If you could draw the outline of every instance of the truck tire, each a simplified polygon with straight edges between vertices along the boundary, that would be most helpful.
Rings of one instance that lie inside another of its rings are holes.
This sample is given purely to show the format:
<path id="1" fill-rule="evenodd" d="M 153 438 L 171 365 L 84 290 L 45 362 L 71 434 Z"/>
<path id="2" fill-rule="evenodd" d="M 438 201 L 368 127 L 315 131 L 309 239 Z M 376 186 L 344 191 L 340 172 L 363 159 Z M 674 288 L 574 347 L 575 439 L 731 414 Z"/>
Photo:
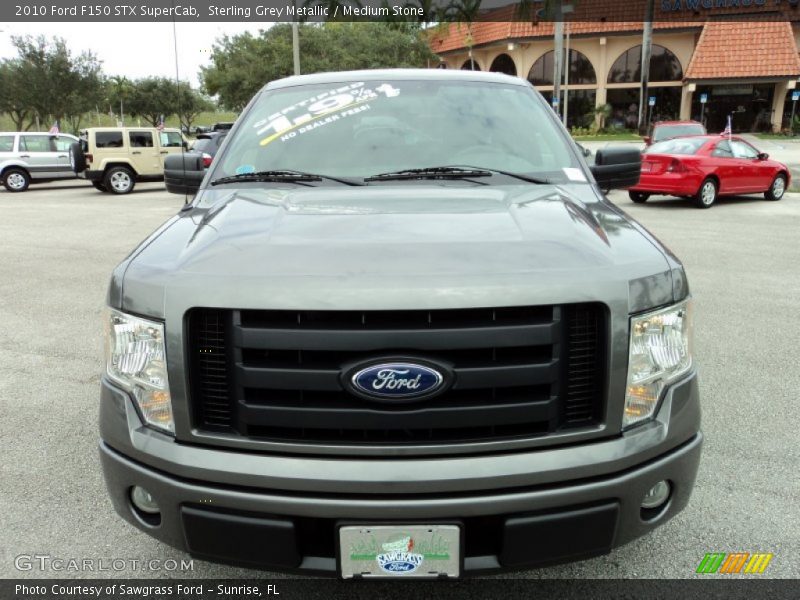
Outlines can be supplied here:
<path id="1" fill-rule="evenodd" d="M 69 152 L 69 158 L 72 169 L 78 175 L 86 169 L 86 157 L 81 145 L 80 142 L 75 142 L 70 145 Z"/>
<path id="2" fill-rule="evenodd" d="M 120 166 L 114 167 L 107 170 L 104 177 L 103 184 L 109 192 L 120 195 L 129 193 L 133 190 L 135 183 L 134 173 L 127 167 Z"/>
<path id="3" fill-rule="evenodd" d="M 30 175 L 24 169 L 18 168 L 10 168 L 5 170 L 2 176 L 2 183 L 9 192 L 22 192 L 28 189 L 30 182 Z"/>
<path id="4" fill-rule="evenodd" d="M 650 194 L 640 192 L 630 191 L 628 192 L 630 200 L 636 203 L 644 203 L 649 199 Z"/>

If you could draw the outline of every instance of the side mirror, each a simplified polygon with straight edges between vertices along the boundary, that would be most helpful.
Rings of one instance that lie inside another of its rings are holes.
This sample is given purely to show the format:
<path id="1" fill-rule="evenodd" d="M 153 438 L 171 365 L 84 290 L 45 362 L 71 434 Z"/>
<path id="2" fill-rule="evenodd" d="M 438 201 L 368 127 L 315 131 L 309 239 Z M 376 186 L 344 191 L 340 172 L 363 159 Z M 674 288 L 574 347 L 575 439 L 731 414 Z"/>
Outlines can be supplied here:
<path id="1" fill-rule="evenodd" d="M 183 195 L 196 193 L 205 175 L 205 170 L 202 159 L 202 155 L 191 153 L 189 154 L 174 154 L 166 156 L 164 162 L 164 179 L 166 188 L 168 192 Z"/>
<path id="2" fill-rule="evenodd" d="M 591 170 L 599 187 L 603 189 L 622 189 L 634 186 L 639 182 L 641 170 L 641 153 L 638 149 L 626 147 L 613 147 L 597 150 L 595 157 L 595 164 L 591 166 Z"/>
<path id="3" fill-rule="evenodd" d="M 758 160 L 766 160 L 769 158 L 769 154 L 767 153 L 762 152 L 757 155 Z"/>
<path id="4" fill-rule="evenodd" d="M 188 150 L 189 148 L 189 142 L 185 140 L 183 141 L 182 142 L 182 146 L 184 150 Z"/>
<path id="5" fill-rule="evenodd" d="M 651 136 L 644 136 L 643 139 L 645 145 L 649 145 L 652 143 Z"/>

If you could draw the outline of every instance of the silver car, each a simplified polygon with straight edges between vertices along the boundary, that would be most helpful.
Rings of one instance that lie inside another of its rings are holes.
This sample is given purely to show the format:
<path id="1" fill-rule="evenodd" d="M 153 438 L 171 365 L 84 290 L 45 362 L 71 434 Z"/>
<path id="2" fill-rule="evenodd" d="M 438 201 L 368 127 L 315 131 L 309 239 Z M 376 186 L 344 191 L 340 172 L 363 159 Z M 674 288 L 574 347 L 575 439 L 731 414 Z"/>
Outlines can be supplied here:
<path id="1" fill-rule="evenodd" d="M 75 136 L 68 134 L 55 135 L 45 132 L 0 132 L 0 181 L 9 192 L 21 192 L 27 190 L 31 182 L 42 182 L 75 177 L 69 161 L 69 146 L 78 140 Z"/>

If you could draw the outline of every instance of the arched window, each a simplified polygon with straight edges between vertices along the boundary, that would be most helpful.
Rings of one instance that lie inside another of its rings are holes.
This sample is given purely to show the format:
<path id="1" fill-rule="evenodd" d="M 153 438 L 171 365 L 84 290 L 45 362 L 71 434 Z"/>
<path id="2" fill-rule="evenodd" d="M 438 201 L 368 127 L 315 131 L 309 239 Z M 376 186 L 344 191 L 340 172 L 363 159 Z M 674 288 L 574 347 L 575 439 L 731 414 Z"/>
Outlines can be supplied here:
<path id="1" fill-rule="evenodd" d="M 569 84 L 596 84 L 597 82 L 595 71 L 589 59 L 581 52 L 574 50 L 569 50 L 569 62 L 570 66 L 569 77 Z M 535 85 L 553 85 L 553 71 L 554 51 L 549 51 L 540 57 L 531 68 L 528 74 L 528 80 Z"/>
<path id="2" fill-rule="evenodd" d="M 669 50 L 662 46 L 653 44 L 651 50 L 649 81 L 679 81 L 683 79 L 682 66 L 676 56 Z M 628 50 L 618 57 L 611 67 L 608 77 L 608 83 L 635 83 L 641 81 L 641 58 L 642 46 L 638 45 Z"/>
<path id="3" fill-rule="evenodd" d="M 516 76 L 516 67 L 512 58 L 506 54 L 501 54 L 495 58 L 490 67 L 490 71 L 503 73 L 509 75 Z"/>
<path id="4" fill-rule="evenodd" d="M 473 59 L 469 59 L 465 61 L 461 67 L 461 70 L 467 70 L 482 71 L 477 61 Z"/>

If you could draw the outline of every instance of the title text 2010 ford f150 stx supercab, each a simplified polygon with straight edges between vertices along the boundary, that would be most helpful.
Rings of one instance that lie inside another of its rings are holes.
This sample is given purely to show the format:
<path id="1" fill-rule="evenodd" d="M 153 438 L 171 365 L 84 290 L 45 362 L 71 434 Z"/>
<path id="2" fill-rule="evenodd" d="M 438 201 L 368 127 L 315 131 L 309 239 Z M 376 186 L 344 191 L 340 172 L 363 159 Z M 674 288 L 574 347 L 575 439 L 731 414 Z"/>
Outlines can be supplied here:
<path id="1" fill-rule="evenodd" d="M 266 569 L 352 577 L 455 577 L 500 569 L 526 568 L 603 554 L 652 530 L 687 506 L 698 466 L 702 441 L 697 378 L 691 355 L 692 306 L 683 266 L 658 240 L 607 200 L 600 190 L 634 185 L 639 177 L 640 152 L 626 148 L 600 150 L 591 168 L 541 96 L 525 80 L 490 73 L 400 70 L 318 74 L 271 82 L 246 107 L 207 173 L 197 155 L 167 157 L 165 175 L 169 191 L 196 193 L 192 202 L 143 242 L 112 274 L 106 320 L 107 368 L 101 388 L 100 449 L 107 486 L 117 510 L 129 522 L 160 540 L 198 557 Z"/>

